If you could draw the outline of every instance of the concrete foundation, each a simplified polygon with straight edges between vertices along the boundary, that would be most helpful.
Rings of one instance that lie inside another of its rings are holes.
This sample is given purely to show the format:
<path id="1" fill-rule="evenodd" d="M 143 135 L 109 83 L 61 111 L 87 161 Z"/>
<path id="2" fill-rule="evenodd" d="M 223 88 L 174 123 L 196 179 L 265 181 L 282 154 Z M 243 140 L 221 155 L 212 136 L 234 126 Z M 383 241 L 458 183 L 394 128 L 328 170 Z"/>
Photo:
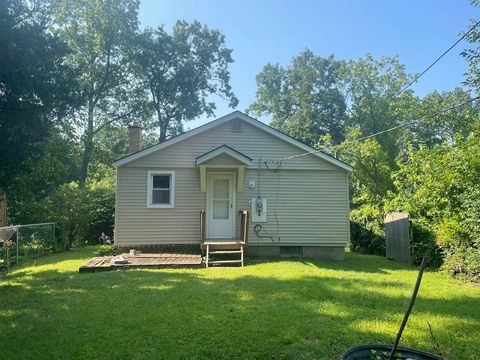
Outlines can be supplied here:
<path id="1" fill-rule="evenodd" d="M 345 257 L 345 251 L 344 247 L 340 247 L 328 246 L 324 247 L 320 246 L 303 246 L 303 253 L 304 257 L 319 259 L 339 261 L 344 261 Z"/>
<path id="2" fill-rule="evenodd" d="M 344 247 L 338 246 L 305 246 L 301 247 L 301 253 L 290 253 L 285 249 L 281 249 L 281 246 L 254 246 L 250 245 L 247 249 L 246 254 L 252 257 L 300 257 L 339 261 L 343 261 L 345 257 Z M 299 246 L 295 246 L 296 249 Z"/>

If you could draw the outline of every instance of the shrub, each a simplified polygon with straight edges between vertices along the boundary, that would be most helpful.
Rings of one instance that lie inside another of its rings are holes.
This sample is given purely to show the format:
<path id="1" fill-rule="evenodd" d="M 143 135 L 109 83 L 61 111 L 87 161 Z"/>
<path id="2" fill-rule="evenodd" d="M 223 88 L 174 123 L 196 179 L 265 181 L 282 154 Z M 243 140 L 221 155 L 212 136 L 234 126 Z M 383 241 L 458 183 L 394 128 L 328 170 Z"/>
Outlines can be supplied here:
<path id="1" fill-rule="evenodd" d="M 114 245 L 101 245 L 96 253 L 99 256 L 103 256 L 116 255 L 120 252 L 118 247 Z"/>
<path id="2" fill-rule="evenodd" d="M 376 234 L 372 231 L 363 226 L 359 223 L 351 221 L 350 223 L 351 235 L 351 240 L 350 249 L 355 252 L 385 256 L 385 238 Z"/>
<path id="3" fill-rule="evenodd" d="M 351 249 L 352 251 L 384 256 L 385 254 L 385 241 L 383 219 L 383 215 L 379 208 L 373 205 L 363 205 L 356 209 L 352 210 L 351 215 L 350 227 L 351 231 Z"/>
<path id="4" fill-rule="evenodd" d="M 435 268 L 439 268 L 443 262 L 443 257 L 442 252 L 436 242 L 435 233 L 430 228 L 415 220 L 411 220 L 412 231 L 411 248 L 412 260 L 413 264 L 418 265 L 420 264 L 424 255 L 428 256 L 428 266 Z"/>
<path id="5" fill-rule="evenodd" d="M 442 249 L 444 254 L 444 268 L 452 275 L 476 281 L 480 281 L 480 240 L 477 234 L 470 232 L 467 224 L 455 216 L 439 224 L 436 228 L 437 242 Z"/>
<path id="6" fill-rule="evenodd" d="M 62 185 L 50 196 L 45 199 L 42 205 L 43 215 L 50 220 L 58 223 L 58 236 L 60 240 L 62 249 L 68 249 L 72 247 L 81 246 L 88 243 L 93 244 L 97 244 L 99 235 L 103 232 L 110 236 L 113 236 L 114 213 L 115 197 L 113 188 L 108 185 L 100 183 L 89 184 L 82 189 L 76 182 Z"/>
<path id="7" fill-rule="evenodd" d="M 421 229 L 417 229 L 417 236 L 421 239 L 420 243 L 416 242 L 418 253 L 425 250 L 430 251 L 433 260 L 439 263 L 439 253 L 443 256 L 443 266 L 453 275 L 459 276 L 480 282 L 480 206 L 480 188 L 478 184 L 478 175 L 480 171 L 480 144 L 478 140 L 479 134 L 478 130 L 466 138 L 457 136 L 451 141 L 447 141 L 430 148 L 421 145 L 418 149 L 410 147 L 408 151 L 408 161 L 398 163 L 399 169 L 394 176 L 397 193 L 392 201 L 392 205 L 399 209 L 410 213 L 417 222 L 429 228 L 434 237 L 438 249 L 434 246 L 431 236 Z"/>

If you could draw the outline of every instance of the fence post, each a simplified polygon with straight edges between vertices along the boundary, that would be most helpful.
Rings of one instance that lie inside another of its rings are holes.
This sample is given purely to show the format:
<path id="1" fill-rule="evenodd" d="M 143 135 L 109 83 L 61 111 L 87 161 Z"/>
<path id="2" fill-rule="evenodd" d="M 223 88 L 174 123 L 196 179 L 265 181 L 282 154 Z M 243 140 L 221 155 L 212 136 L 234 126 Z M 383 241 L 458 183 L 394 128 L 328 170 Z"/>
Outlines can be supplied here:
<path id="1" fill-rule="evenodd" d="M 17 233 L 16 246 L 16 259 L 15 264 L 17 268 L 18 266 L 19 250 L 20 234 L 20 228 L 17 227 L 16 229 Z"/>
<path id="2" fill-rule="evenodd" d="M 0 188 L 0 227 L 4 227 L 7 226 L 7 194 L 2 190 L 4 189 Z"/>
<path id="3" fill-rule="evenodd" d="M 53 225 L 52 239 L 52 243 L 54 247 L 54 251 L 56 251 L 56 237 L 55 239 L 56 231 L 56 223 L 51 224 Z"/>

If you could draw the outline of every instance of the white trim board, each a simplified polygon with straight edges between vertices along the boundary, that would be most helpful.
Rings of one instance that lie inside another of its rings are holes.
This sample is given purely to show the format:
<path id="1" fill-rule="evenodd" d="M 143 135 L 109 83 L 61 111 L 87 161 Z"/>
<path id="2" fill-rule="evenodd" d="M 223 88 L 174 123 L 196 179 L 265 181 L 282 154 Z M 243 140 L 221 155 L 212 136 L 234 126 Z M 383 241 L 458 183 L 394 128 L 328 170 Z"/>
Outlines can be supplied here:
<path id="1" fill-rule="evenodd" d="M 146 207 L 150 209 L 167 209 L 174 208 L 175 192 L 175 171 L 171 170 L 147 170 L 147 186 Z M 170 175 L 170 203 L 160 204 L 152 203 L 153 178 L 154 175 Z"/>
<path id="2" fill-rule="evenodd" d="M 239 111 L 235 111 L 231 113 L 173 138 L 164 142 L 142 150 L 127 156 L 114 162 L 113 165 L 117 167 L 127 164 L 133 161 L 155 152 L 175 144 L 216 127 L 234 119 L 239 119 L 276 137 L 307 152 L 311 152 L 313 156 L 320 158 L 346 171 L 351 172 L 353 167 L 335 158 L 298 141 L 283 133 Z"/>
<path id="3" fill-rule="evenodd" d="M 238 161 L 246 165 L 250 164 L 252 159 L 227 145 L 222 145 L 196 158 L 196 165 L 198 166 L 220 155 L 225 154 Z"/>
<path id="4" fill-rule="evenodd" d="M 236 177 L 234 172 L 210 172 L 207 176 L 207 188 L 208 188 L 206 196 L 207 201 L 206 204 L 206 235 L 207 239 L 234 239 L 235 235 L 236 213 L 235 215 L 236 205 L 236 194 L 235 187 Z M 229 199 L 228 210 L 229 216 L 227 224 L 222 224 L 228 226 L 228 234 L 226 233 L 219 235 L 215 235 L 215 230 L 213 230 L 214 222 L 218 222 L 217 226 L 221 226 L 223 221 L 224 220 L 213 220 L 213 182 L 216 178 L 229 180 Z"/>

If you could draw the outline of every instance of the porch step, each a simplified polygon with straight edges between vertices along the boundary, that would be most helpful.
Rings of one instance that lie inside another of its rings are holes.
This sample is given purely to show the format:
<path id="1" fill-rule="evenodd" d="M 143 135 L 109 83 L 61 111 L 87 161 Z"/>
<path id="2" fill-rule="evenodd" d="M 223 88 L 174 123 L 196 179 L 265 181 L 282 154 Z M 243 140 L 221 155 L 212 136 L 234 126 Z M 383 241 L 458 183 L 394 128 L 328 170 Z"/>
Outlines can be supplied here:
<path id="1" fill-rule="evenodd" d="M 210 259 L 209 264 L 219 264 L 236 263 L 242 263 L 242 260 L 221 260 L 211 261 Z"/>
<path id="2" fill-rule="evenodd" d="M 216 251 L 209 251 L 209 254 L 240 254 L 243 252 L 240 250 L 221 250 Z"/>
<path id="3" fill-rule="evenodd" d="M 242 244 L 239 246 L 240 250 L 216 250 L 210 251 L 210 248 L 216 246 L 211 244 L 206 244 L 206 253 L 205 262 L 207 269 L 211 265 L 234 264 L 240 264 L 243 268 L 244 256 L 244 245 Z M 224 255 L 228 255 L 231 254 L 239 254 L 240 259 L 233 259 L 221 260 L 211 259 L 211 255 L 218 255 L 216 256 Z"/>

